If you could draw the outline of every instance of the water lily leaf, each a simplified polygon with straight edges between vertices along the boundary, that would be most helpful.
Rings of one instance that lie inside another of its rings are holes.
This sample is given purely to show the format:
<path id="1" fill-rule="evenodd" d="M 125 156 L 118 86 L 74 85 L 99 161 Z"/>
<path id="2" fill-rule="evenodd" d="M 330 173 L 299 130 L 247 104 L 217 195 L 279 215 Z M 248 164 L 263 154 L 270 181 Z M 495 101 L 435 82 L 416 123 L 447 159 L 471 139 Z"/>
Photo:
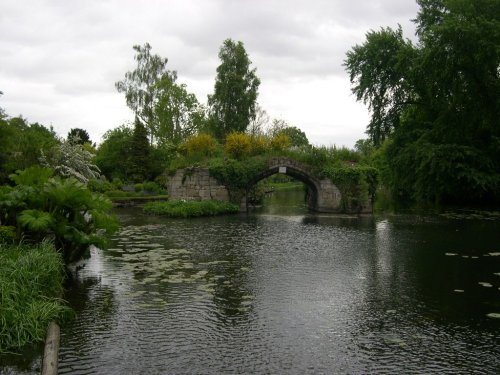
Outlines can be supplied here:
<path id="1" fill-rule="evenodd" d="M 455 256 L 459 254 L 456 253 L 452 253 L 448 252 L 444 254 L 447 256 Z"/>
<path id="2" fill-rule="evenodd" d="M 480 282 L 477 284 L 479 284 L 484 287 L 491 287 L 494 286 L 490 283 L 486 282 Z"/>
<path id="3" fill-rule="evenodd" d="M 486 316 L 489 318 L 498 319 L 500 319 L 500 313 L 488 313 Z"/>

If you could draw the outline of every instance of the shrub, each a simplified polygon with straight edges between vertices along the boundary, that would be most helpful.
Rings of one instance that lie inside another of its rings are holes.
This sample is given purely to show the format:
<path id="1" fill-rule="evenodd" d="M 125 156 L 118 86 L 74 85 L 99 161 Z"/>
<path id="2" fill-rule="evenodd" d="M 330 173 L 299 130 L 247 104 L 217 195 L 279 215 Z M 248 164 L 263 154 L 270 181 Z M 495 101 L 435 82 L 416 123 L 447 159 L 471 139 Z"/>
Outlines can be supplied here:
<path id="1" fill-rule="evenodd" d="M 215 154 L 217 150 L 217 142 L 213 136 L 209 134 L 203 133 L 198 134 L 187 138 L 186 140 L 180 147 L 180 151 L 188 156 L 192 156 L 209 157 Z"/>
<path id="2" fill-rule="evenodd" d="M 94 192 L 105 193 L 106 191 L 113 190 L 115 187 L 110 183 L 104 179 L 90 179 L 87 184 L 87 186 L 90 190 Z"/>
<path id="3" fill-rule="evenodd" d="M 0 225 L 0 244 L 2 244 L 13 243 L 16 237 L 16 228 L 13 226 L 6 226 Z"/>
<path id="4" fill-rule="evenodd" d="M 114 189 L 118 189 L 118 190 L 122 189 L 123 185 L 123 181 L 119 178 L 116 177 L 112 179 L 112 184 L 114 188 Z"/>
<path id="5" fill-rule="evenodd" d="M 268 148 L 268 140 L 265 136 L 259 135 L 255 136 L 252 136 L 251 139 L 251 151 L 250 151 L 252 155 L 257 155 L 262 154 L 266 152 Z"/>
<path id="6" fill-rule="evenodd" d="M 289 136 L 283 133 L 279 133 L 277 134 L 271 138 L 270 143 L 270 148 L 276 151 L 280 151 L 288 149 L 291 145 L 291 142 Z"/>
<path id="7" fill-rule="evenodd" d="M 226 154 L 233 158 L 240 159 L 249 156 L 252 150 L 252 143 L 251 138 L 248 134 L 235 132 L 232 132 L 226 136 L 226 141 L 224 146 L 224 150 Z"/>
<path id="8" fill-rule="evenodd" d="M 84 185 L 72 177 L 65 179 L 59 177 L 47 178 L 47 173 L 45 182 L 28 177 L 32 174 L 39 176 L 45 172 L 31 169 L 19 172 L 11 178 L 18 184 L 14 187 L 3 187 L 0 191 L 0 218 L 2 224 L 16 227 L 16 241 L 23 239 L 28 242 L 37 242 L 47 238 L 52 239 L 59 250 L 63 252 L 64 259 L 68 262 L 78 260 L 91 244 L 104 247 L 106 241 L 104 233 L 113 233 L 117 228 L 117 219 L 107 213 L 111 206 L 111 201 L 102 195 L 93 193 Z"/>
<path id="9" fill-rule="evenodd" d="M 164 194 L 166 191 L 160 185 L 153 181 L 147 181 L 143 183 L 143 190 L 148 192 L 152 192 L 158 194 Z"/>

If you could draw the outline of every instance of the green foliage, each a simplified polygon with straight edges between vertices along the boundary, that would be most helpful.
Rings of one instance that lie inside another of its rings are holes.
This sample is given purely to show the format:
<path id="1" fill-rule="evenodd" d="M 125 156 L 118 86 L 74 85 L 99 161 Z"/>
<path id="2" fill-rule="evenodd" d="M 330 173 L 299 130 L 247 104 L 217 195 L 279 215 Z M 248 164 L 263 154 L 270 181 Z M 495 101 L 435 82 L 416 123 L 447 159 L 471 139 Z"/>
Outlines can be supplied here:
<path id="1" fill-rule="evenodd" d="M 129 107 L 147 128 L 151 137 L 151 143 L 152 145 L 154 135 L 158 128 L 158 117 L 155 113 L 155 108 L 157 107 L 163 82 L 175 82 L 177 75 L 175 71 L 169 71 L 166 67 L 168 60 L 158 55 L 152 55 L 150 43 L 146 43 L 142 46 L 134 44 L 133 48 L 136 53 L 134 58 L 137 63 L 137 67 L 133 71 L 125 73 L 125 79 L 114 84 L 119 93 L 125 93 L 126 102 Z"/>
<path id="2" fill-rule="evenodd" d="M 297 127 L 288 126 L 284 128 L 278 133 L 281 134 L 285 135 L 289 138 L 290 146 L 293 147 L 304 147 L 309 145 L 309 142 L 305 133 Z"/>
<path id="3" fill-rule="evenodd" d="M 32 166 L 24 170 L 18 171 L 14 174 L 9 175 L 10 179 L 16 183 L 16 185 L 35 186 L 41 186 L 48 181 L 49 178 L 53 176 L 53 170 L 49 168 L 38 166 Z"/>
<path id="4" fill-rule="evenodd" d="M 230 39 L 226 39 L 223 44 L 219 52 L 219 56 L 221 63 L 217 69 L 217 73 L 213 95 L 209 95 L 208 99 L 208 103 L 210 107 L 210 128 L 218 140 L 223 141 L 225 136 L 231 132 L 245 132 L 251 120 L 255 117 L 256 103 L 260 81 L 255 74 L 256 70 L 250 68 L 251 62 L 246 52 L 242 42 L 236 42 Z"/>
<path id="5" fill-rule="evenodd" d="M 3 244 L 10 244 L 14 243 L 16 236 L 16 228 L 13 226 L 8 226 L 0 225 L 0 245 Z"/>
<path id="6" fill-rule="evenodd" d="M 408 86 L 406 76 L 411 70 L 411 65 L 414 60 L 416 52 L 410 40 L 404 40 L 401 27 L 396 30 L 389 28 L 383 28 L 379 31 L 371 31 L 366 34 L 366 42 L 362 46 L 356 45 L 347 54 L 345 65 L 350 75 L 350 79 L 353 86 L 352 90 L 358 101 L 362 101 L 369 105 L 372 115 L 367 131 L 374 143 L 378 145 L 394 131 L 399 126 L 402 109 L 413 99 L 413 92 Z"/>
<path id="7" fill-rule="evenodd" d="M 16 227 L 17 240 L 36 242 L 44 238 L 52 239 L 54 243 L 63 253 L 64 259 L 69 262 L 80 259 L 90 244 L 104 246 L 106 242 L 105 233 L 111 233 L 117 229 L 117 222 L 115 218 L 109 215 L 108 211 L 111 207 L 111 202 L 103 196 L 91 193 L 83 184 L 73 178 L 63 179 L 55 177 L 42 181 L 38 178 L 45 173 L 45 169 L 33 169 L 18 172 L 12 179 L 21 182 L 14 187 L 4 187 L 0 189 L 0 220 L 2 224 Z M 29 173 L 39 177 L 28 178 Z M 24 184 L 33 180 L 34 184 Z"/>
<path id="8" fill-rule="evenodd" d="M 30 209 L 21 211 L 17 218 L 18 223 L 24 228 L 29 231 L 38 232 L 46 232 L 50 229 L 53 224 L 53 218 L 51 214 L 47 212 L 40 211 L 35 209 Z"/>
<path id="9" fill-rule="evenodd" d="M 4 183 L 8 182 L 8 175 L 16 171 L 27 168 L 31 166 L 39 164 L 39 160 L 42 154 L 49 155 L 54 147 L 59 142 L 52 128 L 48 129 L 41 125 L 36 123 L 30 124 L 23 117 L 11 118 L 5 117 L 0 119 L 0 183 Z"/>
<path id="10" fill-rule="evenodd" d="M 226 202 L 209 200 L 204 201 L 180 201 L 158 202 L 150 202 L 145 204 L 144 208 L 144 212 L 159 215 L 163 215 L 171 217 L 180 217 L 185 218 L 189 217 L 210 216 L 225 214 L 231 214 L 239 212 L 239 205 Z"/>
<path id="11" fill-rule="evenodd" d="M 331 180 L 340 190 L 342 197 L 341 205 L 344 211 L 353 211 L 360 210 L 368 201 L 373 200 L 377 187 L 377 171 L 374 167 L 360 166 L 331 166 L 323 169 L 323 175 Z"/>
<path id="12" fill-rule="evenodd" d="M 160 194 L 166 194 L 166 190 L 160 185 L 157 182 L 153 181 L 145 181 L 143 184 L 143 191 L 151 193 Z"/>
<path id="13" fill-rule="evenodd" d="M 210 175 L 234 191 L 247 188 L 252 183 L 255 176 L 267 168 L 267 158 L 258 156 L 260 157 L 253 157 L 242 161 L 234 159 L 212 159 L 209 167 Z"/>
<path id="14" fill-rule="evenodd" d="M 89 134 L 88 133 L 85 129 L 77 128 L 73 128 L 68 132 L 67 139 L 69 142 L 78 144 L 83 145 L 87 143 L 91 143 Z"/>
<path id="15" fill-rule="evenodd" d="M 154 113 L 158 123 L 154 131 L 154 135 L 160 144 L 171 144 L 176 145 L 180 143 L 189 136 L 193 135 L 204 126 L 205 120 L 205 109 L 198 101 L 195 95 L 187 92 L 186 84 L 177 84 L 172 80 L 164 80 L 157 83 L 158 93 L 158 100 L 154 108 Z"/>
<path id="16" fill-rule="evenodd" d="M 374 151 L 373 155 L 385 168 L 381 175 L 384 183 L 391 189 L 394 197 L 408 203 L 417 202 L 422 205 L 499 203 L 500 159 L 500 129 L 498 125 L 500 81 L 498 70 L 500 55 L 500 3 L 495 0 L 466 1 L 462 0 L 419 0 L 420 9 L 416 19 L 418 44 L 414 46 L 402 37 L 402 30 L 383 29 L 369 32 L 365 44 L 355 47 L 347 53 L 346 65 L 357 99 L 369 104 L 372 115 L 367 131 L 375 146 L 380 146 L 385 138 L 390 138 L 391 142 L 383 152 Z"/>
<path id="17" fill-rule="evenodd" d="M 147 131 L 143 124 L 137 119 L 136 120 L 130 146 L 130 164 L 129 179 L 135 182 L 139 182 L 148 178 L 150 173 L 150 146 L 147 137 Z"/>
<path id="18" fill-rule="evenodd" d="M 93 192 L 104 193 L 108 191 L 116 189 L 117 187 L 121 188 L 122 184 L 118 184 L 112 183 L 104 179 L 92 179 L 88 181 L 87 186 L 88 189 Z M 115 180 L 118 181 L 120 180 Z"/>
<path id="19" fill-rule="evenodd" d="M 133 130 L 129 127 L 123 125 L 119 127 L 108 131 L 103 136 L 103 141 L 99 146 L 95 158 L 95 162 L 101 171 L 108 179 L 117 178 L 124 180 L 128 180 L 130 169 L 129 161 Z"/>
<path id="20" fill-rule="evenodd" d="M 71 310 L 65 306 L 60 297 L 63 291 L 64 271 L 64 265 L 61 257 L 47 241 L 32 247 L 7 245 L 0 243 L 0 299 L 1 303 L 0 316 L 0 353 L 19 349 L 26 344 L 43 341 L 45 336 L 48 323 L 53 320 L 61 320 L 67 318 Z"/>

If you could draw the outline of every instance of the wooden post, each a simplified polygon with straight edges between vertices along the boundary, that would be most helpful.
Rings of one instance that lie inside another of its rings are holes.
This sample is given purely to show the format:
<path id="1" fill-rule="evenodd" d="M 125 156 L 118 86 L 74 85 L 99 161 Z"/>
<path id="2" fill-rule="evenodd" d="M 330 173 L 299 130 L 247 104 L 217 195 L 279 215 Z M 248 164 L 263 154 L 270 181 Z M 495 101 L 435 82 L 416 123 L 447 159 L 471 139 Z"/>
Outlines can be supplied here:
<path id="1" fill-rule="evenodd" d="M 48 325 L 47 335 L 45 343 L 44 353 L 42 367 L 42 375 L 57 375 L 58 371 L 58 357 L 60 337 L 60 328 L 56 322 L 52 321 Z"/>

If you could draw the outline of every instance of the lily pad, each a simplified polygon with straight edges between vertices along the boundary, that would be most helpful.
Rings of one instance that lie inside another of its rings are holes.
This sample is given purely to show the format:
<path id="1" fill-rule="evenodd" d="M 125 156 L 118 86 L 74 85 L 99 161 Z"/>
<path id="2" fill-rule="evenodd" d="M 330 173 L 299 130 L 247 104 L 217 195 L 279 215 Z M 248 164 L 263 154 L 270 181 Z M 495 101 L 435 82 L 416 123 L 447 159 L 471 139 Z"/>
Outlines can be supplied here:
<path id="1" fill-rule="evenodd" d="M 464 293 L 464 290 L 460 289 L 454 289 L 454 292 L 459 293 Z"/>
<path id="2" fill-rule="evenodd" d="M 444 254 L 447 256 L 455 256 L 459 254 L 456 253 L 452 253 L 448 252 Z"/>
<path id="3" fill-rule="evenodd" d="M 486 316 L 489 318 L 496 319 L 500 319 L 500 313 L 488 313 Z"/>
<path id="4" fill-rule="evenodd" d="M 477 283 L 484 287 L 489 287 L 487 288 L 494 286 L 490 283 L 486 282 L 481 282 Z"/>

